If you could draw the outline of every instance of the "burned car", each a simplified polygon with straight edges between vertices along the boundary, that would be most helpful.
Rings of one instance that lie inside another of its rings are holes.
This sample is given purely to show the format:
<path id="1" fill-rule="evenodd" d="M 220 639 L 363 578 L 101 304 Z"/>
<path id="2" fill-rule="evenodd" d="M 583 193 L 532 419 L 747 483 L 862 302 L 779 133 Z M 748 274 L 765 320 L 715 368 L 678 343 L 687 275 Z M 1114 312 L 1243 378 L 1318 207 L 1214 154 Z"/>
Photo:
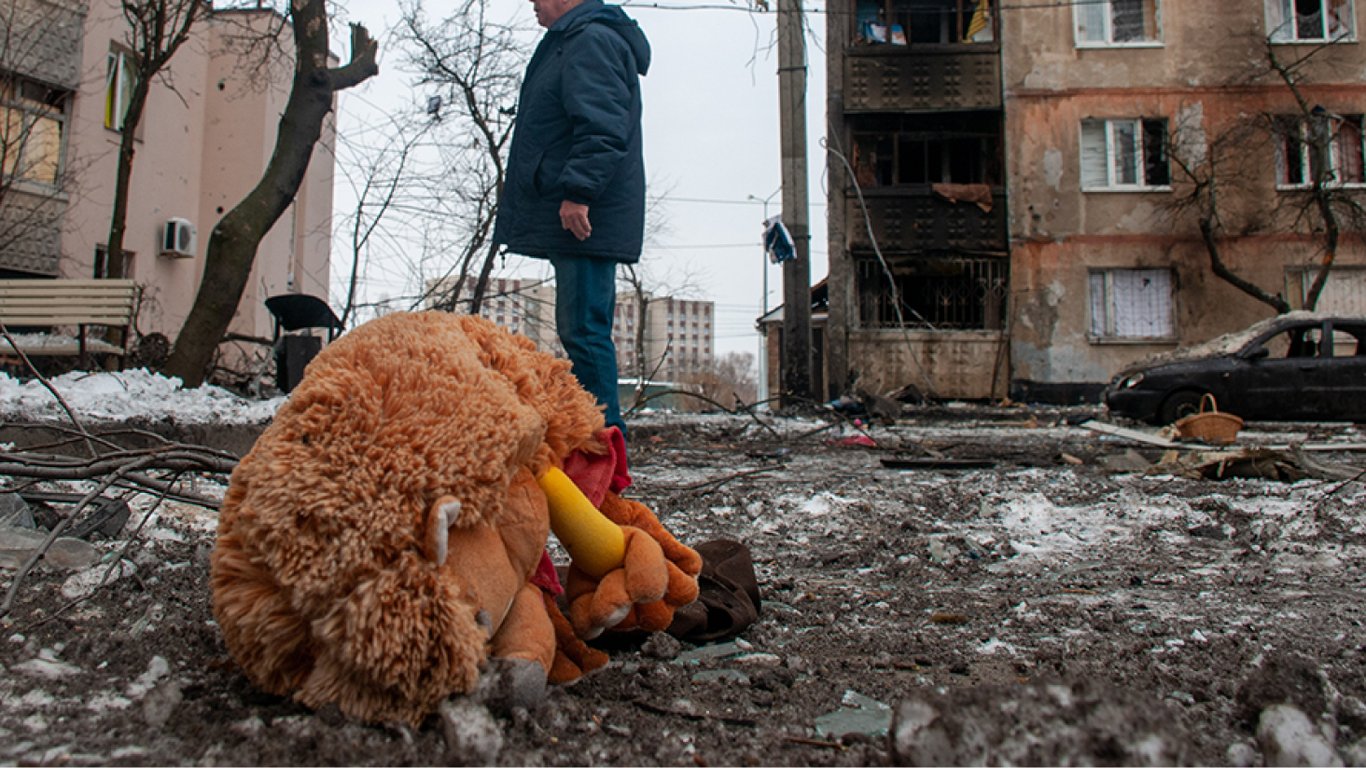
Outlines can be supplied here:
<path id="1" fill-rule="evenodd" d="M 1252 420 L 1366 420 L 1366 318 L 1337 316 L 1299 311 L 1263 320 L 1243 330 L 1152 359 L 1124 370 L 1111 381 L 1103 396 L 1111 414 L 1165 425 L 1199 410 L 1202 396 L 1212 393 L 1219 409 Z"/>

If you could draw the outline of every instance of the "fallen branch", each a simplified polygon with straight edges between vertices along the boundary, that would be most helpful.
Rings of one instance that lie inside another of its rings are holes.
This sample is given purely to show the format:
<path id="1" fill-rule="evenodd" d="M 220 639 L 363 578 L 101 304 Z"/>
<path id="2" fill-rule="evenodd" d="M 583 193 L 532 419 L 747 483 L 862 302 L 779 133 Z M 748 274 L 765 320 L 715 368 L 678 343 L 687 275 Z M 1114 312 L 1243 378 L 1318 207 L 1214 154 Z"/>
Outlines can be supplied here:
<path id="1" fill-rule="evenodd" d="M 638 399 L 627 412 L 628 415 L 634 413 L 642 406 L 651 400 L 669 395 L 681 395 L 691 397 L 708 403 L 729 415 L 736 415 L 743 413 L 749 416 L 759 425 L 775 437 L 780 437 L 779 433 L 770 425 L 759 418 L 753 411 L 753 405 L 745 406 L 742 402 L 739 408 L 732 409 L 709 397 L 695 392 L 677 389 L 666 389 Z"/>
<path id="2" fill-rule="evenodd" d="M 32 554 L 15 575 L 4 601 L 0 606 L 0 619 L 7 615 L 13 606 L 23 580 L 39 560 L 43 558 L 52 544 L 62 533 L 76 516 L 95 499 L 99 497 L 120 478 L 144 467 L 144 465 L 151 462 L 153 457 L 145 457 L 141 460 L 136 460 L 115 469 L 104 478 L 96 488 L 85 495 L 68 516 L 63 518 L 54 526 L 45 540 Z"/>

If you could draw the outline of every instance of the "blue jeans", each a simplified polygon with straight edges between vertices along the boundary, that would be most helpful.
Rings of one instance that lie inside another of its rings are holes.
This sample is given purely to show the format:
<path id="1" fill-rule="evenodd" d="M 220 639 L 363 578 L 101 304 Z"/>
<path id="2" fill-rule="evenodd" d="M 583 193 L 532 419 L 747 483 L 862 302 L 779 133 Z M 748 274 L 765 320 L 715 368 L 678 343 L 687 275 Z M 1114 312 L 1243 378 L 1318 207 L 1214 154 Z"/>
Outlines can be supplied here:
<path id="1" fill-rule="evenodd" d="M 572 363 L 572 371 L 579 383 L 605 407 L 606 426 L 618 426 L 626 435 L 626 427 L 620 412 L 616 352 L 612 336 L 616 291 L 615 278 L 617 262 L 583 256 L 558 255 L 548 257 L 554 269 L 556 284 L 556 316 L 557 334 Z"/>

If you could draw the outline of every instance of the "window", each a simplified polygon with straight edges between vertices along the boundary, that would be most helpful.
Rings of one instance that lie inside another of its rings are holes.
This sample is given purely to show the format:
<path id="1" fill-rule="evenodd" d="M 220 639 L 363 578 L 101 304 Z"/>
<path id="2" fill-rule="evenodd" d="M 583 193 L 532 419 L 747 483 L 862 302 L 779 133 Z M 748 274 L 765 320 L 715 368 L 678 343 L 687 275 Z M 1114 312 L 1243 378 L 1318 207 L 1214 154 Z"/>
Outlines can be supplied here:
<path id="1" fill-rule="evenodd" d="M 93 277 L 99 279 L 109 278 L 118 279 L 132 277 L 131 268 L 132 254 L 128 251 L 124 251 L 121 257 L 111 258 L 105 245 L 96 246 L 93 273 Z"/>
<path id="2" fill-rule="evenodd" d="M 1170 181 L 1170 170 L 1167 154 L 1167 124 L 1165 119 L 1120 119 L 1116 120 L 1083 120 L 1081 128 L 1081 181 L 1083 190 L 1115 189 L 1120 190 L 1155 188 L 1166 188 Z"/>
<path id="3" fill-rule="evenodd" d="M 1276 116 L 1272 118 L 1273 130 L 1276 136 L 1278 185 L 1285 187 L 1300 187 L 1315 184 L 1315 170 L 1320 168 L 1324 170 L 1322 182 L 1327 185 L 1353 185 L 1366 184 L 1366 169 L 1363 162 L 1363 116 L 1359 114 L 1349 115 L 1335 115 L 1324 112 L 1306 119 L 1299 116 Z"/>
<path id="4" fill-rule="evenodd" d="M 1266 14 L 1268 35 L 1273 42 L 1317 42 L 1355 39 L 1355 24 L 1352 0 L 1266 0 Z"/>
<path id="5" fill-rule="evenodd" d="M 122 130 L 136 80 L 136 70 L 131 53 L 119 50 L 110 50 L 107 59 L 104 122 L 105 127 L 117 131 Z"/>
<path id="6" fill-rule="evenodd" d="M 1134 45 L 1150 45 L 1160 43 L 1160 25 L 1159 0 L 1083 0 L 1074 4 L 1074 17 L 1077 46 L 1088 47 Z"/>
<path id="7" fill-rule="evenodd" d="M 1095 339 L 1169 339 L 1174 337 L 1172 279 L 1170 271 L 1165 269 L 1113 269 L 1092 271 L 1089 276 L 1090 288 L 1090 336 Z"/>
<path id="8" fill-rule="evenodd" d="M 69 92 L 49 87 L 22 77 L 7 76 L 0 79 L 0 165 L 6 184 L 14 180 L 57 186 L 64 169 L 64 139 Z"/>

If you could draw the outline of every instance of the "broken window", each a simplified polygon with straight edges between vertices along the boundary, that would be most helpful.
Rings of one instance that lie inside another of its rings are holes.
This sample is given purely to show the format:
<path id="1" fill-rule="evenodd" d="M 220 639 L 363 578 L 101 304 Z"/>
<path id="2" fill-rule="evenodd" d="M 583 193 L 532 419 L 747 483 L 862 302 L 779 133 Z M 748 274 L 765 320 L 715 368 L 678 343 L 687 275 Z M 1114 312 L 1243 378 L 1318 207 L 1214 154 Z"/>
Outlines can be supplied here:
<path id="1" fill-rule="evenodd" d="M 993 39 L 991 11 L 994 0 L 855 0 L 857 40 L 862 43 L 903 45 L 966 42 L 986 42 Z"/>
<path id="2" fill-rule="evenodd" d="M 1094 339 L 1168 339 L 1174 337 L 1172 275 L 1168 269 L 1109 269 L 1092 271 L 1089 276 L 1090 322 L 1090 336 Z"/>
<path id="3" fill-rule="evenodd" d="M 1159 0 L 1090 0 L 1073 4 L 1076 39 L 1078 46 L 1096 46 L 1150 44 L 1160 42 L 1160 9 Z"/>
<path id="4" fill-rule="evenodd" d="M 864 327 L 926 327 L 934 329 L 1001 329 L 1007 293 L 1008 264 L 1006 259 L 985 257 L 975 258 L 936 257 L 894 258 L 888 262 L 897 288 L 894 296 L 881 262 L 871 254 L 856 255 L 858 303 L 861 323 Z"/>
<path id="5" fill-rule="evenodd" d="M 850 118 L 853 141 L 853 163 L 857 183 L 864 188 L 901 185 L 948 183 L 1001 185 L 999 115 L 974 115 L 869 116 Z"/>
<path id="6" fill-rule="evenodd" d="M 9 75 L 0 77 L 0 167 L 6 187 L 13 179 L 51 186 L 58 185 L 63 171 L 65 146 L 66 112 L 70 94 L 64 90 L 51 88 L 23 77 Z"/>
<path id="7" fill-rule="evenodd" d="M 1088 119 L 1081 123 L 1081 180 L 1083 190 L 1165 188 L 1170 184 L 1170 168 L 1167 153 L 1167 121 L 1163 119 L 1112 119 L 1108 120 Z"/>
<path id="8" fill-rule="evenodd" d="M 1338 115 L 1320 111 L 1307 118 L 1300 116 L 1276 116 L 1272 118 L 1273 131 L 1276 137 L 1278 185 L 1288 187 L 1313 185 L 1321 170 L 1321 181 L 1326 185 L 1366 184 L 1366 166 L 1363 162 L 1363 115 Z"/>
<path id="9" fill-rule="evenodd" d="M 1329 42 L 1355 39 L 1355 24 L 1352 0 L 1265 0 L 1268 35 L 1273 42 Z"/>

